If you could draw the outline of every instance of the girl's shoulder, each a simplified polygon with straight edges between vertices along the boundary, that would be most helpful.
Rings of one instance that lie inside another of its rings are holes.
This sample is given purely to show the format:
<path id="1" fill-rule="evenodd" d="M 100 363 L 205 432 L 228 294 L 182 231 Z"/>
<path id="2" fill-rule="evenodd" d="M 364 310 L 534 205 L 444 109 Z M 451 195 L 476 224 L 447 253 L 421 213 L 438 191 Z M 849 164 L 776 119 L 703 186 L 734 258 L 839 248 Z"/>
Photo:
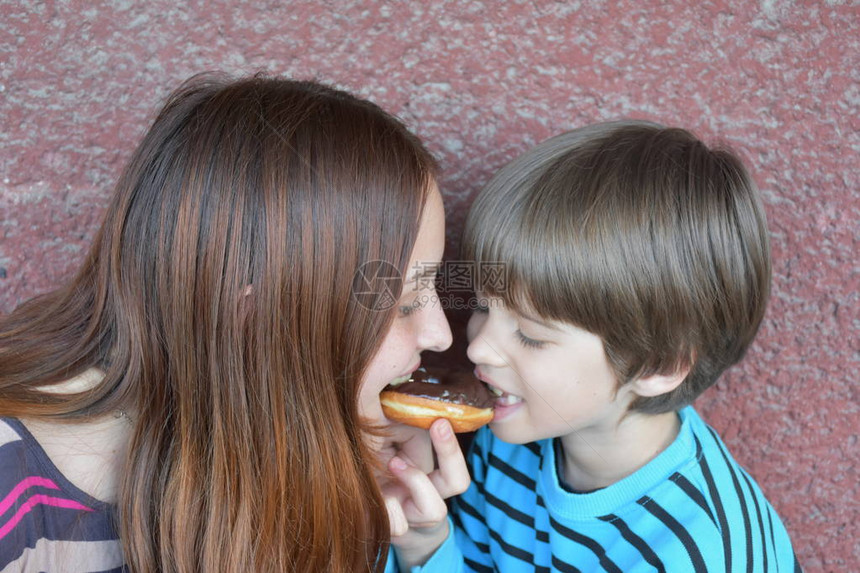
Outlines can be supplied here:
<path id="1" fill-rule="evenodd" d="M 125 455 L 132 428 L 127 419 L 110 416 L 98 420 L 75 422 L 30 419 L 0 418 L 0 491 L 0 496 L 8 494 L 28 479 L 47 480 L 88 506 L 106 507 L 115 501 L 119 474 Z"/>
<path id="2" fill-rule="evenodd" d="M 93 497 L 68 480 L 52 461 L 24 422 L 13 418 L 0 418 L 0 570 L 63 570 L 70 562 L 87 570 L 122 570 L 122 552 L 114 524 L 114 507 Z"/>

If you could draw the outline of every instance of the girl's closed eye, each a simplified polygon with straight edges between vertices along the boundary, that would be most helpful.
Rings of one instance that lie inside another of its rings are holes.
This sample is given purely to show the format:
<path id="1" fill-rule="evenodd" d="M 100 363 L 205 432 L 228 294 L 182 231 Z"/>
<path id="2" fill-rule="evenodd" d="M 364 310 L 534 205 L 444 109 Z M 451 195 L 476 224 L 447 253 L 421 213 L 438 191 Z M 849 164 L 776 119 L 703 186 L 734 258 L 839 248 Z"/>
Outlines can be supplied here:
<path id="1" fill-rule="evenodd" d="M 410 302 L 398 307 L 398 314 L 402 317 L 407 317 L 424 308 L 432 299 L 426 294 L 423 295 L 417 296 Z"/>
<path id="2" fill-rule="evenodd" d="M 409 303 L 402 305 L 398 307 L 398 311 L 399 315 L 403 317 L 407 317 L 422 309 L 427 302 L 427 297 L 425 294 L 423 297 L 421 296 L 415 298 Z"/>
<path id="3" fill-rule="evenodd" d="M 415 283 L 411 288 L 419 293 L 415 297 L 410 303 L 398 307 L 398 314 L 403 317 L 409 316 L 420 310 L 430 302 L 434 298 L 437 291 L 437 285 L 441 278 L 441 270 L 437 269 L 435 272 L 415 279 Z"/>

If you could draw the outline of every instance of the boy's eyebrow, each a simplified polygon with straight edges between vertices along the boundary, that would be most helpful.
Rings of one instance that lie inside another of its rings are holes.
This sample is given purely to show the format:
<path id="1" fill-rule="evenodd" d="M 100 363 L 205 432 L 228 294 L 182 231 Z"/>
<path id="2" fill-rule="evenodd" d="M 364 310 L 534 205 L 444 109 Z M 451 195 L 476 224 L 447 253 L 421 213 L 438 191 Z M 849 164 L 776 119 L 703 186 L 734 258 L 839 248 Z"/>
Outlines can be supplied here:
<path id="1" fill-rule="evenodd" d="M 531 322 L 550 330 L 561 332 L 561 329 L 532 315 L 528 314 L 524 312 L 519 312 L 520 316 Z"/>
<path id="2" fill-rule="evenodd" d="M 523 310 L 519 310 L 516 314 L 527 320 L 547 329 L 558 332 L 562 332 L 562 330 L 558 327 L 548 323 L 527 312 Z M 484 294 L 476 290 L 474 295 L 478 298 L 481 298 Z"/>

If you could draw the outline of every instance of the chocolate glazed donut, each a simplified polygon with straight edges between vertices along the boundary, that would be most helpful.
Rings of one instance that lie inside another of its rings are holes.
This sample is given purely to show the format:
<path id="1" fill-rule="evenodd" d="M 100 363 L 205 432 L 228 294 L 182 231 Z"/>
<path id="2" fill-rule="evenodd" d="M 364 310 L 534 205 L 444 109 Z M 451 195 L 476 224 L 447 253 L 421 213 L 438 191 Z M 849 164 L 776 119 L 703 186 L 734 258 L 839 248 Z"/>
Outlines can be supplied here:
<path id="1" fill-rule="evenodd" d="M 449 420 L 455 432 L 460 433 L 473 431 L 491 421 L 493 417 L 493 407 L 495 399 L 483 383 L 468 372 L 437 369 L 430 372 L 424 366 L 415 371 L 409 380 L 395 386 L 390 384 L 379 394 L 384 413 L 389 419 L 428 430 L 434 419 L 445 418 Z"/>

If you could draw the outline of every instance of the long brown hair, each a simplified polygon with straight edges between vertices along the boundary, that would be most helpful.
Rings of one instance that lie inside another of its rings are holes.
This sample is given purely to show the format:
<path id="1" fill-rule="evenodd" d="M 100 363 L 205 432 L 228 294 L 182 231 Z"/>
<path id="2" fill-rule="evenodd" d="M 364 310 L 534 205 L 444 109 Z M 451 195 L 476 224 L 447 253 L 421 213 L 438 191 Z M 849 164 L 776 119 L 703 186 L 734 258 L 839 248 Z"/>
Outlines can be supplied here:
<path id="1" fill-rule="evenodd" d="M 351 295 L 354 272 L 366 261 L 382 260 L 406 267 L 434 167 L 433 158 L 401 123 L 371 103 L 322 85 L 260 76 L 233 81 L 218 75 L 195 76 L 170 96 L 118 182 L 100 230 L 79 273 L 68 285 L 27 302 L 0 320 L 0 415 L 83 420 L 120 409 L 135 411 L 134 430 L 118 500 L 119 529 L 129 567 L 134 571 L 364 571 L 381 569 L 388 541 L 388 519 L 372 474 L 374 459 L 361 437 L 367 429 L 356 409 L 361 378 L 393 319 L 391 312 L 374 312 Z M 40 391 L 94 367 L 106 374 L 96 388 L 73 395 Z"/>
<path id="2" fill-rule="evenodd" d="M 553 320 L 574 324 L 601 337 L 608 360 L 620 383 L 655 374 L 668 374 L 689 368 L 685 381 L 673 391 L 659 396 L 638 398 L 631 408 L 644 413 L 668 412 L 692 403 L 727 368 L 740 360 L 752 342 L 765 313 L 770 287 L 770 254 L 765 215 L 756 187 L 739 158 L 725 147 L 709 148 L 688 131 L 640 121 L 619 121 L 586 126 L 546 140 L 501 169 L 481 192 L 470 210 L 463 237 L 463 259 L 506 264 L 507 281 L 499 287 L 489 283 L 480 286 L 484 293 L 502 298 L 513 310 L 527 310 Z"/>

